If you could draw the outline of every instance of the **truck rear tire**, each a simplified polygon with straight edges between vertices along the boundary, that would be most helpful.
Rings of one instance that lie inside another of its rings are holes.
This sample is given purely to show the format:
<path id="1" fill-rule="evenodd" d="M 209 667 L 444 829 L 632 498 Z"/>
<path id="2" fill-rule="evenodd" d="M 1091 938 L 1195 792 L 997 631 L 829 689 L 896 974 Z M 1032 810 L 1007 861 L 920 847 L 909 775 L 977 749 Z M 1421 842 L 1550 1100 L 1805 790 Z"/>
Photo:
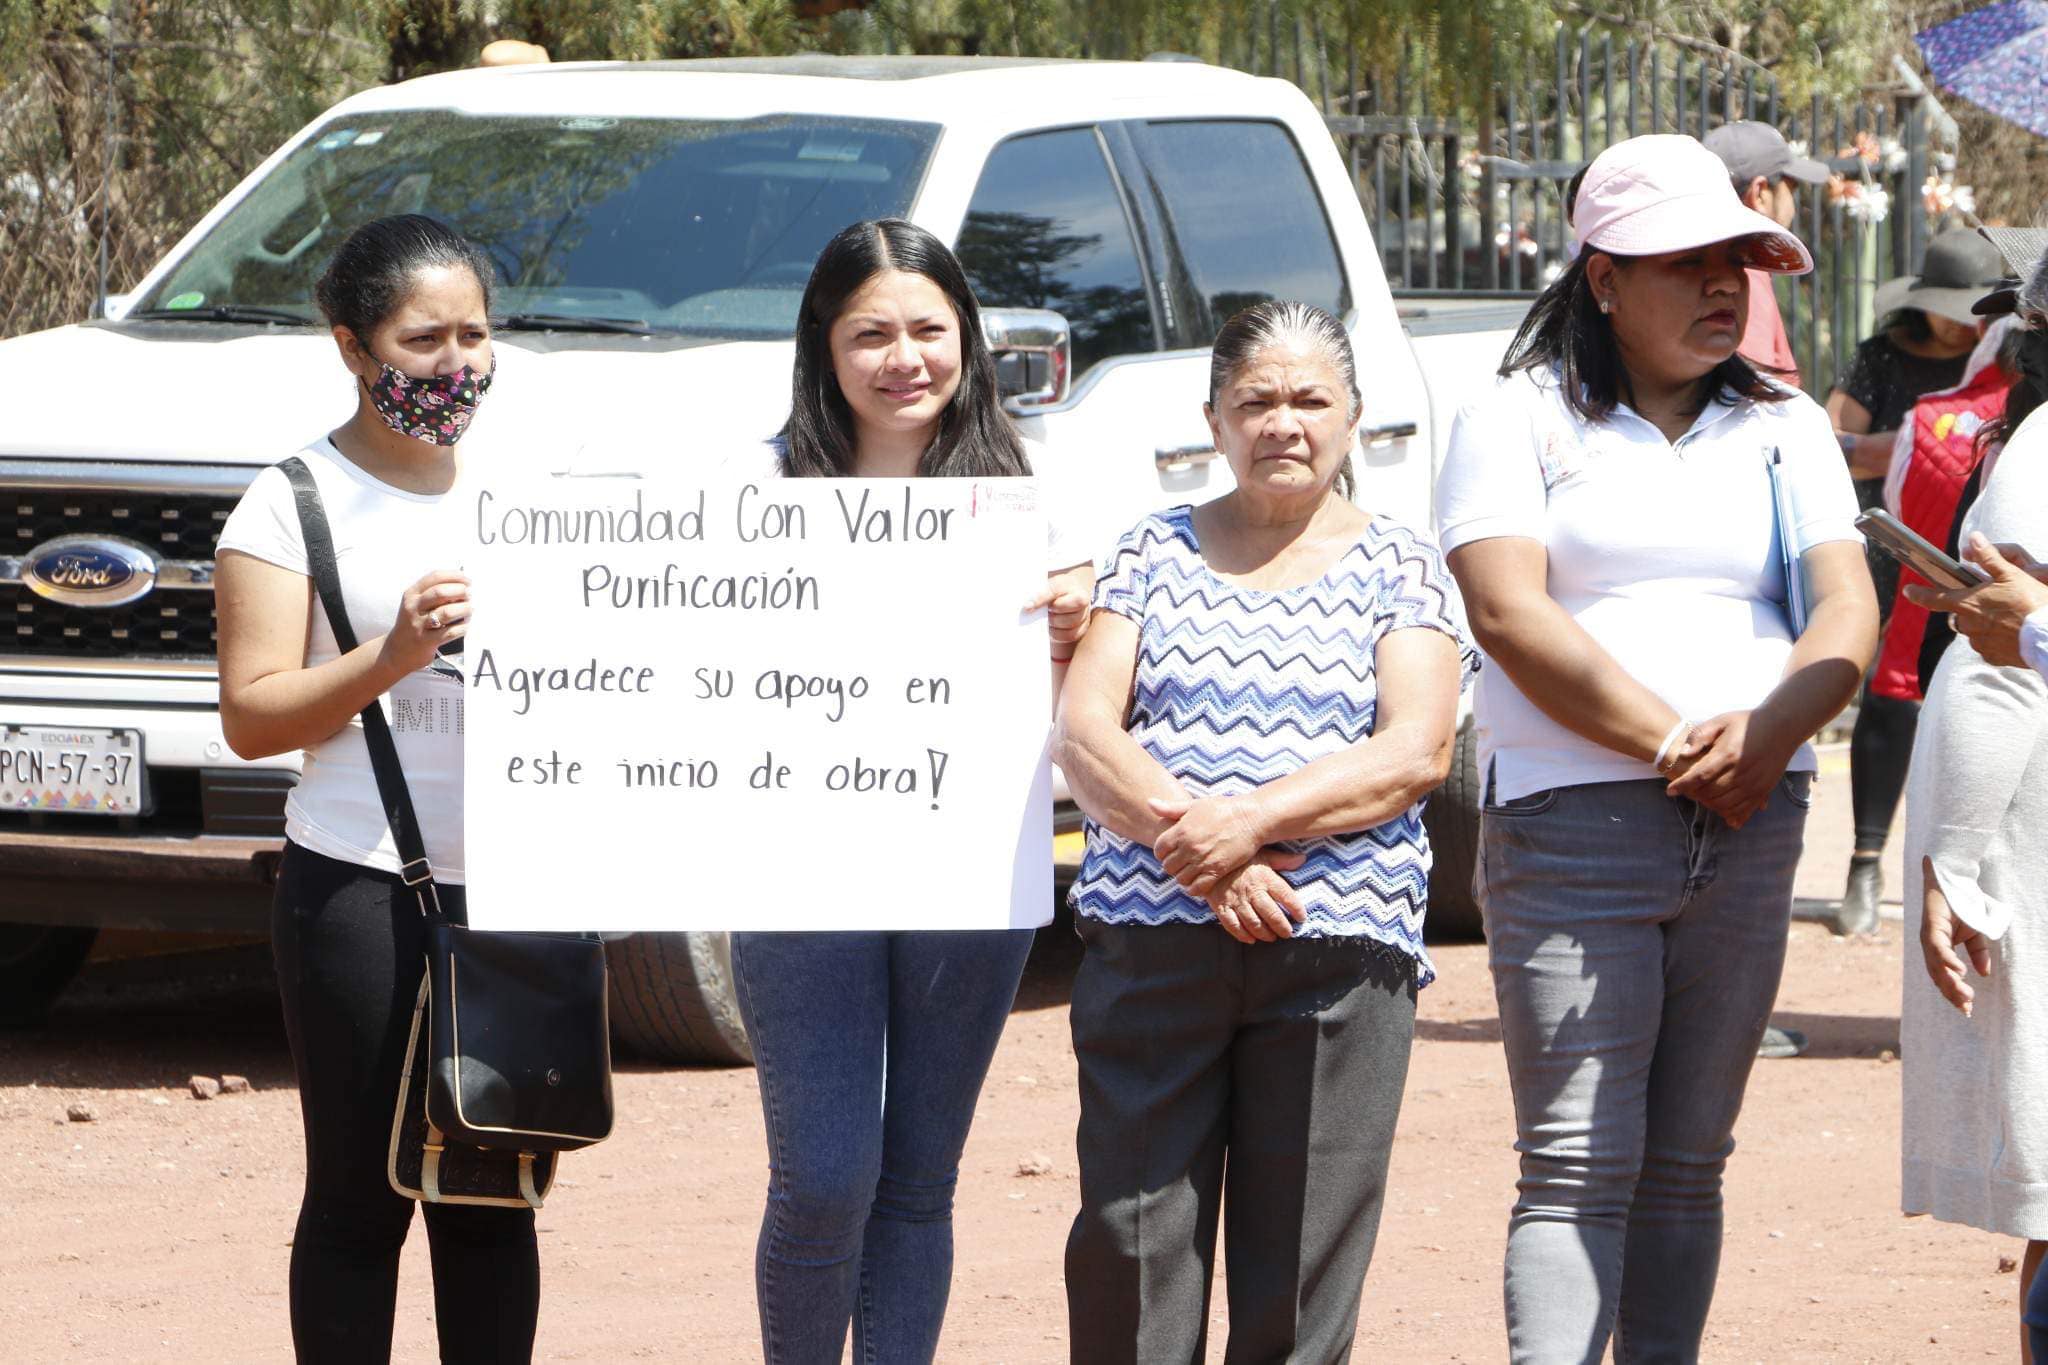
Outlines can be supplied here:
<path id="1" fill-rule="evenodd" d="M 0 1028 L 39 1024 L 55 1000 L 83 964 L 96 938 L 96 928 L 10 924 L 0 924 Z"/>
<path id="2" fill-rule="evenodd" d="M 1423 814 L 1433 856 L 1428 913 L 1426 919 L 1427 937 L 1433 941 L 1476 941 L 1485 939 L 1482 911 L 1473 894 L 1473 876 L 1478 856 L 1481 791 L 1474 726 L 1469 716 L 1458 729 L 1449 772 L 1443 784 L 1430 795 Z"/>
<path id="3" fill-rule="evenodd" d="M 607 943 L 612 1033 L 622 1051 L 645 1060 L 677 1064 L 721 1066 L 751 1066 L 754 1057 L 740 1017 L 733 981 L 729 935 L 722 932 L 644 933 Z"/>

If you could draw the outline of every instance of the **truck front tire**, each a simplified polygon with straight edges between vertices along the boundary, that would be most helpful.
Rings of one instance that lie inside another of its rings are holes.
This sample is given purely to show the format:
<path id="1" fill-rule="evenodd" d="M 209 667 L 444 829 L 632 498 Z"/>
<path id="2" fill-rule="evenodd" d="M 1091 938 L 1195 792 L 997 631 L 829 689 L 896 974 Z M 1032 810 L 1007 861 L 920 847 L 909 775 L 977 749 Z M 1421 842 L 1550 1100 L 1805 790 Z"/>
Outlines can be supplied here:
<path id="1" fill-rule="evenodd" d="M 754 1057 L 740 1017 L 733 981 L 729 935 L 722 932 L 645 933 L 607 943 L 612 1033 L 621 1050 L 645 1060 L 675 1064 L 750 1066 Z"/>
<path id="2" fill-rule="evenodd" d="M 96 928 L 10 924 L 0 924 L 0 1027 L 15 1027 L 39 1024 L 63 989 L 81 968 L 96 938 Z"/>
<path id="3" fill-rule="evenodd" d="M 1431 941 L 1476 941 L 1485 938 L 1481 909 L 1473 893 L 1473 876 L 1478 855 L 1481 787 L 1477 761 L 1477 744 L 1472 721 L 1468 716 L 1457 731 L 1449 773 L 1443 784 L 1430 795 L 1423 813 L 1433 855 L 1426 929 Z"/>

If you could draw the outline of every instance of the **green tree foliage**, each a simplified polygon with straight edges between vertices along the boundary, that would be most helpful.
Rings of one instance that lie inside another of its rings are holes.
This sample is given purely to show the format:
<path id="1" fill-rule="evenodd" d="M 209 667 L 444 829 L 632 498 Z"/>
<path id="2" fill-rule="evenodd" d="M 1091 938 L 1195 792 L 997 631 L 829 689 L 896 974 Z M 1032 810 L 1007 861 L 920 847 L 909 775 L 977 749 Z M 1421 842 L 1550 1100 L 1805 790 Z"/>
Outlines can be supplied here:
<path id="1" fill-rule="evenodd" d="M 138 277 L 221 196 L 285 138 L 334 98 L 376 78 L 384 50 L 364 32 L 360 7 L 327 0 L 101 0 L 0 0 L 0 336 L 83 317 L 97 295 L 103 243 L 109 287 L 118 290 Z"/>
<path id="2" fill-rule="evenodd" d="M 1864 0 L 1578 0 L 1559 6 L 1559 16 L 1567 21 L 1604 20 L 1627 31 L 1681 39 L 1697 47 L 1728 51 L 1775 78 L 1786 97 L 1800 101 L 1817 92 L 1840 98 L 1853 95 L 1881 66 L 1892 41 L 1887 7 Z"/>
<path id="3" fill-rule="evenodd" d="M 558 60 L 619 60 L 772 54 L 804 50 L 1128 58 L 1166 51 L 1296 79 L 1331 111 L 1355 107 L 1353 94 L 1406 60 L 1411 96 L 1426 88 L 1438 112 L 1471 115 L 1498 96 L 1499 73 L 1547 69 L 1555 35 L 1585 27 L 1767 72 L 1793 102 L 1813 91 L 1842 95 L 1883 76 L 1892 52 L 1911 54 L 1910 32 L 1979 0 L 1927 0 L 1889 9 L 1866 0 L 912 0 L 876 0 L 824 19 L 800 17 L 798 0 L 0 0 L 0 335 L 85 315 L 95 295 L 104 236 L 109 288 L 127 288 L 236 181 L 320 109 L 363 85 L 467 66 L 490 39 L 517 38 L 542 45 Z M 1997 164 L 1999 181 L 2040 170 L 2030 141 Z"/>
<path id="4" fill-rule="evenodd" d="M 560 59 L 635 59 L 785 52 L 814 44 L 826 31 L 799 21 L 790 0 L 518 0 L 488 5 L 476 0 L 0 0 L 0 337 L 84 318 L 99 296 L 103 245 L 107 288 L 117 292 L 133 285 L 207 210 L 292 133 L 341 97 L 370 84 L 472 65 L 484 43 L 502 36 L 539 42 Z"/>
<path id="5" fill-rule="evenodd" d="M 396 81 L 468 64 L 482 44 L 483 23 L 459 0 L 390 0 L 381 7 L 382 35 L 388 50 L 387 80 Z"/>
<path id="6" fill-rule="evenodd" d="M 555 61 L 640 60 L 781 54 L 816 47 L 817 27 L 800 22 L 789 0 L 511 0 L 490 6 L 489 38 L 517 38 L 543 46 Z M 484 7 L 469 0 L 462 12 L 482 27 Z M 456 64 L 465 64 L 475 56 L 472 46 Z"/>

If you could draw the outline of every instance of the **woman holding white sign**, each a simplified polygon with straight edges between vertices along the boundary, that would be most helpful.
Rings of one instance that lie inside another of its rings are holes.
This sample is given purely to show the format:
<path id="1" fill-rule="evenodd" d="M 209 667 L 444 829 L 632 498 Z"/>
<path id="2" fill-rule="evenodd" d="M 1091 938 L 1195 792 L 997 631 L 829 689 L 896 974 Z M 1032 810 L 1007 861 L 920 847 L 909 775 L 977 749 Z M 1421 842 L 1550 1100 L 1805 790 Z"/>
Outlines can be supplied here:
<path id="1" fill-rule="evenodd" d="M 851 1321 L 855 1359 L 911 1364 L 934 1359 L 949 1292 L 953 1252 L 951 1213 L 957 1170 L 979 1093 L 1022 974 L 1033 931 L 737 933 L 732 940 L 736 993 L 756 1059 L 771 1161 L 769 1193 L 757 1247 L 757 1291 L 765 1358 L 772 1365 L 838 1365 Z M 970 286 L 954 255 L 931 234 L 903 221 L 853 224 L 824 247 L 798 313 L 792 415 L 772 450 L 776 473 L 790 477 L 1029 476 L 1030 452 L 999 404 L 995 372 Z M 1064 659 L 1085 625 L 1088 555 L 1054 538 L 1047 590 L 1025 609 L 1050 608 L 1054 660 Z M 885 876 L 880 867 L 837 870 L 841 876 Z"/>
<path id="2" fill-rule="evenodd" d="M 1475 667 L 1452 580 L 1427 535 L 1353 506 L 1349 461 L 1362 411 L 1352 348 L 1341 322 L 1309 305 L 1264 302 L 1232 316 L 1214 341 L 1207 420 L 1237 487 L 1216 502 L 1154 514 L 1125 535 L 1106 565 L 1061 704 L 1056 756 L 1088 821 L 1087 850 L 1073 896 L 1086 953 L 1073 986 L 1072 1025 L 1081 1083 L 1079 1151 L 1082 1203 L 1065 1255 L 1072 1357 L 1077 1363 L 1203 1360 L 1216 1232 L 1228 1182 L 1229 1359 L 1333 1362 L 1348 1357 L 1383 1200 L 1385 1174 L 1407 1068 L 1417 990 L 1434 976 L 1421 936 L 1430 862 L 1420 802 L 1448 771 L 1459 693 Z"/>
<path id="3" fill-rule="evenodd" d="M 298 1361 L 364 1363 L 390 1357 L 399 1259 L 414 1207 L 387 1179 L 393 1118 L 424 954 L 423 915 L 407 884 L 373 774 L 359 712 L 388 693 L 395 740 L 443 907 L 458 916 L 463 907 L 462 671 L 439 651 L 465 636 L 470 610 L 467 578 L 442 564 L 463 535 L 454 490 L 463 464 L 462 440 L 496 370 L 488 319 L 493 268 L 481 249 L 431 218 L 409 215 L 366 223 L 342 243 L 315 290 L 357 394 L 355 415 L 301 452 L 331 523 L 348 619 L 365 642 L 344 654 L 318 605 L 292 486 L 278 467 L 261 471 L 221 531 L 217 583 L 221 714 L 226 741 L 244 759 L 305 750 L 304 778 L 291 794 L 272 924 L 277 973 L 305 1125 L 308 1172 L 290 1260 L 290 1316 Z M 425 1203 L 442 1361 L 515 1362 L 531 1358 L 539 1300 L 539 1266 L 532 1210 Z"/>

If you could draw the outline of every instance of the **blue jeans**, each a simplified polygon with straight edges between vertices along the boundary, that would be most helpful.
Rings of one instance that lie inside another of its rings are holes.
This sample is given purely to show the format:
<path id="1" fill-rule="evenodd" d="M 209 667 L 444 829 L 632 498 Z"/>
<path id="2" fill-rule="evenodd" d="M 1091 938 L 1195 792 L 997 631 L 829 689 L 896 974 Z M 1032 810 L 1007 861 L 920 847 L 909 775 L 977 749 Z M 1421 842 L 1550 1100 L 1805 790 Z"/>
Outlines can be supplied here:
<path id="1" fill-rule="evenodd" d="M 1810 798 L 1808 774 L 1789 774 L 1760 813 L 1738 831 L 1695 802 L 1667 798 L 1659 781 L 1617 782 L 1560 788 L 1484 808 L 1479 882 L 1517 1120 L 1521 1173 L 1509 1230 L 1504 1289 L 1511 1359 L 1521 1365 L 1577 1365 L 1600 1360 L 1612 1333 L 1616 1365 L 1696 1361 L 1717 1275 L 1722 1236 L 1722 1176 L 1748 1077 L 1781 977 L 1796 867 Z"/>
<path id="2" fill-rule="evenodd" d="M 2048 1365 L 2048 1266 L 2044 1266 L 2034 1277 L 2023 1305 L 2023 1318 L 2033 1359 L 2041 1365 Z"/>
<path id="3" fill-rule="evenodd" d="M 950 1289 L 953 1255 L 952 1206 L 958 1166 L 979 1094 L 1017 988 L 1034 934 L 1016 931 L 865 933 L 739 933 L 732 938 L 738 1004 L 755 1052 L 771 1164 L 768 1195 L 755 1259 L 764 1356 L 769 1365 L 839 1365 L 851 1320 L 856 1365 L 912 1365 L 934 1359 Z"/>

